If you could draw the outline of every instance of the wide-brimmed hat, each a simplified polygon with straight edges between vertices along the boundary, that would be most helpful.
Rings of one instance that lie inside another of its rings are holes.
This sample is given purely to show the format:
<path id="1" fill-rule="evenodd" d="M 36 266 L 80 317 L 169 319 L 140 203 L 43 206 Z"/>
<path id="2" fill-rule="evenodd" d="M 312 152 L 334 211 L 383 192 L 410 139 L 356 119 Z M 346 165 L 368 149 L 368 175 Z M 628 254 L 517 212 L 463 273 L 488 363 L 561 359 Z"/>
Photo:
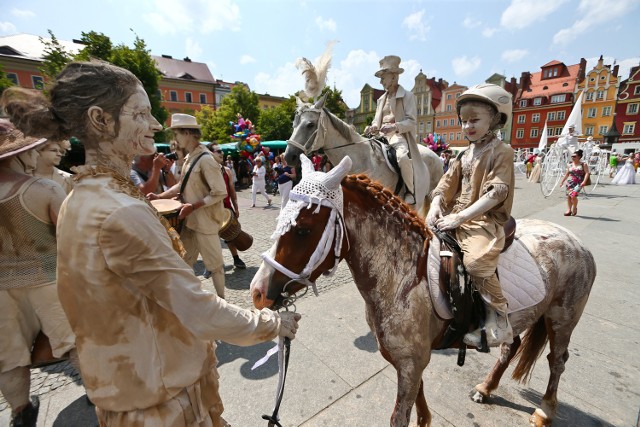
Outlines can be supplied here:
<path id="1" fill-rule="evenodd" d="M 594 140 L 593 136 L 588 136 L 586 139 L 586 141 L 592 141 Z"/>
<path id="2" fill-rule="evenodd" d="M 11 122 L 5 119 L 0 119 L 0 159 L 2 159 L 16 155 L 34 148 L 46 142 L 47 138 L 37 138 L 25 136 L 22 132 L 15 128 Z"/>
<path id="3" fill-rule="evenodd" d="M 181 129 L 179 128 L 188 129 L 200 129 L 201 127 L 197 122 L 195 117 L 191 115 L 178 113 L 172 115 L 171 121 L 171 125 L 169 129 Z"/>
<path id="4" fill-rule="evenodd" d="M 399 67 L 401 60 L 399 56 L 393 55 L 388 55 L 383 58 L 379 61 L 380 65 L 380 69 L 375 74 L 376 77 L 381 77 L 382 74 L 387 72 L 390 73 L 397 73 L 399 74 L 404 72 L 404 69 Z"/>

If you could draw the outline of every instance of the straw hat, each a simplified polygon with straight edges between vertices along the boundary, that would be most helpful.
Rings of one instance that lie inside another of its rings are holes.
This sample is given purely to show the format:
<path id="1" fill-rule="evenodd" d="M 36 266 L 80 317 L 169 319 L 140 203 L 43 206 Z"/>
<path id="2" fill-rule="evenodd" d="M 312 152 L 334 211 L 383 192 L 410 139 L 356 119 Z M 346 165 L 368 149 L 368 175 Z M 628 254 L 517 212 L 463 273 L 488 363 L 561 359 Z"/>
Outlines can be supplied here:
<path id="1" fill-rule="evenodd" d="M 14 127 L 12 123 L 5 119 L 0 119 L 0 159 L 11 157 L 34 148 L 46 142 L 47 138 L 38 138 L 28 137 Z"/>
<path id="2" fill-rule="evenodd" d="M 382 74 L 387 72 L 390 73 L 397 73 L 399 74 L 404 72 L 404 69 L 399 67 L 401 60 L 399 56 L 393 55 L 388 55 L 383 58 L 379 61 L 380 65 L 380 69 L 375 74 L 376 77 L 381 77 Z"/>
<path id="3" fill-rule="evenodd" d="M 178 113 L 172 115 L 171 122 L 171 127 L 168 129 L 200 129 L 201 127 L 197 122 L 195 117 L 191 115 Z"/>

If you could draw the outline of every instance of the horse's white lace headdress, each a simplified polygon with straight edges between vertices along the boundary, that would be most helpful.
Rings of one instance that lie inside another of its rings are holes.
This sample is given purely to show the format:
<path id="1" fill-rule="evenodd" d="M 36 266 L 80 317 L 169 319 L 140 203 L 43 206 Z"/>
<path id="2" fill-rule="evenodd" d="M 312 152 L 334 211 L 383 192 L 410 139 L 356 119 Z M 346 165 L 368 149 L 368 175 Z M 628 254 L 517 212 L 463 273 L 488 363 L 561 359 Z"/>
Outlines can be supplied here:
<path id="1" fill-rule="evenodd" d="M 341 187 L 341 181 L 350 171 L 352 164 L 351 159 L 347 156 L 335 167 L 329 173 L 316 172 L 311 161 L 305 155 L 301 153 L 302 171 L 302 180 L 290 191 L 290 198 L 285 208 L 281 211 L 276 229 L 272 235 L 271 239 L 277 239 L 296 225 L 296 219 L 303 208 L 309 209 L 317 205 L 313 213 L 318 213 L 322 205 L 331 208 L 330 217 L 317 247 L 303 271 L 298 274 L 292 272 L 273 259 L 267 252 L 261 256 L 269 264 L 292 279 L 313 287 L 316 293 L 315 284 L 309 281 L 308 278 L 318 265 L 325 260 L 335 239 L 334 254 L 337 261 L 341 251 L 343 238 L 345 231 L 343 216 L 343 195 Z M 329 275 L 334 273 L 338 263 L 336 261 Z"/>

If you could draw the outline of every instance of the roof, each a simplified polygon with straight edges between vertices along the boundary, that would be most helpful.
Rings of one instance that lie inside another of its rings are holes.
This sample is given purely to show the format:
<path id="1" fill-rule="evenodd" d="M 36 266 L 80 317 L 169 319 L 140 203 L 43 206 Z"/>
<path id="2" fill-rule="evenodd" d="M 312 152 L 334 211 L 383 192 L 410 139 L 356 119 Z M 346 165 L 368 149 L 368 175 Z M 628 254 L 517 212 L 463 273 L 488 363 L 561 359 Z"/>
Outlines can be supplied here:
<path id="1" fill-rule="evenodd" d="M 542 79 L 542 72 L 531 73 L 531 79 L 530 90 L 523 91 L 522 95 L 520 99 L 530 99 L 542 96 L 550 96 L 555 94 L 570 93 L 574 92 L 577 81 L 576 82 L 580 68 L 580 64 L 566 66 L 568 72 L 558 77 Z M 557 61 L 553 61 L 542 67 L 545 67 L 550 64 L 563 64 Z"/>
<path id="2" fill-rule="evenodd" d="M 183 60 L 173 58 L 167 55 L 159 56 L 151 55 L 157 65 L 157 69 L 161 72 L 164 77 L 169 78 L 185 80 L 193 80 L 214 83 L 216 82 L 208 67 L 205 63 L 194 62 L 187 58 Z"/>
<path id="3" fill-rule="evenodd" d="M 45 46 L 38 36 L 24 33 L 15 35 L 0 37 L 0 49 L 3 55 L 14 56 L 22 56 L 28 58 L 41 60 L 45 53 Z M 57 39 L 58 43 L 64 48 L 66 52 L 74 54 L 77 53 L 85 47 L 86 45 L 72 41 Z M 51 42 L 51 38 L 42 37 L 43 42 Z"/>
<path id="4" fill-rule="evenodd" d="M 541 68 L 557 65 L 563 64 L 563 63 L 557 60 L 553 60 L 548 63 L 542 66 Z"/>

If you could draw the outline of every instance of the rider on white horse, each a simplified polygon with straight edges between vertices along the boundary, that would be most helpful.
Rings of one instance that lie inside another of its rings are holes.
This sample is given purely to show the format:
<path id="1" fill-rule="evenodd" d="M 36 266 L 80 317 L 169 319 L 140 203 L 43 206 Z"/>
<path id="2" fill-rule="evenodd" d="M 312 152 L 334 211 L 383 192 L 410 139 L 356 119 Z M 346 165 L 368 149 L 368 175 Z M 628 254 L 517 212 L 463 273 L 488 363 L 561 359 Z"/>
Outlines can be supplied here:
<path id="1" fill-rule="evenodd" d="M 512 344 L 513 336 L 507 315 L 507 301 L 503 295 L 501 286 L 496 273 L 499 255 L 504 246 L 505 240 L 503 226 L 510 217 L 514 194 L 514 181 L 513 148 L 496 138 L 496 131 L 504 126 L 512 112 L 512 95 L 501 87 L 491 84 L 481 84 L 468 89 L 457 99 L 456 108 L 465 136 L 470 142 L 470 147 L 452 161 L 448 171 L 431 194 L 432 202 L 427 218 L 428 224 L 440 230 L 456 230 L 456 237 L 464 254 L 463 262 L 477 289 L 493 309 L 488 311 L 486 326 L 488 345 L 494 346 L 504 343 Z M 480 343 L 480 329 L 464 336 L 465 343 L 478 347 Z"/>
<path id="2" fill-rule="evenodd" d="M 416 101 L 413 93 L 404 89 L 398 82 L 399 76 L 405 69 L 399 67 L 401 60 L 399 56 L 389 55 L 380 60 L 380 69 L 374 75 L 379 78 L 385 92 L 378 100 L 374 119 L 371 125 L 365 128 L 364 135 L 370 135 L 383 134 L 388 140 L 391 146 L 395 148 L 397 160 L 400 169 L 401 175 L 406 187 L 405 202 L 411 205 L 415 205 L 417 200 L 423 200 L 426 194 L 415 194 L 414 175 L 422 176 L 426 175 L 426 169 L 417 163 L 421 161 L 416 141 L 417 128 L 416 123 Z"/>

